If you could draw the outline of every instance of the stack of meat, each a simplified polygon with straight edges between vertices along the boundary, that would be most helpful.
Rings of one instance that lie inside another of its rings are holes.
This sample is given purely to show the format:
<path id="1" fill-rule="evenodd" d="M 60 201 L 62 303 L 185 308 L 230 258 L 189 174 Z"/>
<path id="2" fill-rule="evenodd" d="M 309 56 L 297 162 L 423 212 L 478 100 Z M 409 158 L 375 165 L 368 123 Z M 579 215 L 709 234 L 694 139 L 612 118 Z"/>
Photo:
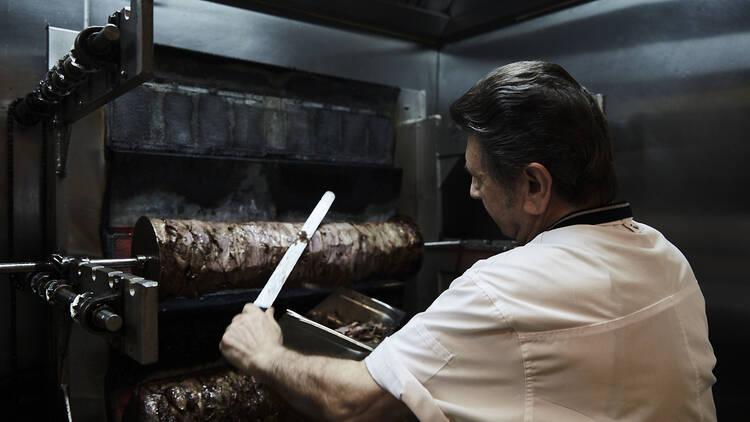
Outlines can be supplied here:
<path id="1" fill-rule="evenodd" d="M 133 255 L 157 255 L 160 263 L 151 269 L 147 277 L 158 280 L 160 299 L 179 296 L 196 297 L 206 293 L 233 289 L 262 287 L 288 248 L 300 235 L 301 223 L 260 222 L 240 223 L 226 223 L 141 217 L 136 225 L 133 246 Z M 370 223 L 331 223 L 321 225 L 309 242 L 306 250 L 287 281 L 288 285 L 305 283 L 334 286 L 372 279 L 404 278 L 418 270 L 423 256 L 422 239 L 418 229 L 413 223 L 403 218 L 396 218 L 386 222 Z"/>
<path id="2" fill-rule="evenodd" d="M 227 367 L 206 372 L 171 378 L 142 382 L 136 387 L 134 397 L 125 415 L 125 421 L 163 422 L 168 421 L 260 421 L 267 422 L 306 421 L 305 417 L 297 413 L 275 393 L 250 376 L 243 375 Z"/>
<path id="3" fill-rule="evenodd" d="M 378 344 L 387 336 L 391 328 L 382 323 L 371 320 L 362 322 L 358 321 L 344 322 L 337 312 L 327 312 L 313 311 L 307 314 L 310 319 L 358 341 L 373 344 Z"/>

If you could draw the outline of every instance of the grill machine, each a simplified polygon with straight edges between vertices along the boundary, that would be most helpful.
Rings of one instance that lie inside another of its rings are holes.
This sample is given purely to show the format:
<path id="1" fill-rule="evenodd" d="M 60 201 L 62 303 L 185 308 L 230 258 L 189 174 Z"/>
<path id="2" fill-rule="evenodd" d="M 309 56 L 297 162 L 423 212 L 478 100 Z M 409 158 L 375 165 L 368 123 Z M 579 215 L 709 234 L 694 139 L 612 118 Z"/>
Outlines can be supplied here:
<path id="1" fill-rule="evenodd" d="M 336 191 L 339 198 L 329 220 L 362 223 L 385 220 L 397 211 L 415 218 L 426 238 L 436 239 L 437 188 L 433 137 L 441 122 L 439 117 L 424 118 L 424 93 L 312 74 L 153 45 L 151 0 L 132 0 L 131 7 L 113 14 L 107 25 L 76 32 L 49 27 L 50 71 L 40 85 L 11 109 L 16 124 L 29 126 L 41 121 L 47 138 L 54 141 L 45 163 L 47 248 L 57 253 L 42 261 L 0 264 L 0 272 L 28 274 L 20 284 L 56 307 L 56 365 L 65 408 L 70 419 L 126 419 L 135 389 L 152 380 L 197 373 L 216 366 L 218 339 L 233 315 L 258 294 L 257 288 L 222 291 L 196 297 L 159 298 L 159 279 L 147 268 L 160 265 L 156 254 L 130 254 L 135 222 L 142 215 L 172 218 L 195 218 L 209 222 L 300 221 L 323 187 Z M 84 199 L 99 204 L 100 223 L 82 220 L 70 198 L 75 187 L 68 183 L 78 168 L 92 164 L 67 155 L 73 121 L 93 119 L 94 133 L 101 131 L 107 172 L 98 173 Z M 425 284 L 433 285 L 436 270 L 447 280 L 469 262 L 453 265 L 445 257 L 466 242 L 427 243 L 438 251 L 437 257 L 424 262 L 434 270 L 409 281 L 377 278 L 355 283 L 356 290 L 412 311 L 430 301 L 421 292 Z M 333 285 L 285 287 L 278 306 L 304 313 L 331 293 Z M 78 230 L 101 237 L 101 253 L 86 253 L 69 238 Z M 498 246 L 484 244 L 472 251 L 496 250 Z M 106 118 L 97 110 L 106 103 Z"/>
<path id="2" fill-rule="evenodd" d="M 42 136 L 51 141 L 42 166 L 44 177 L 45 249 L 55 252 L 46 259 L 0 264 L 0 272 L 12 274 L 16 284 L 54 306 L 55 364 L 66 416 L 74 420 L 129 417 L 126 412 L 136 386 L 148 380 L 204 370 L 216 365 L 218 339 L 234 313 L 258 294 L 258 288 L 243 288 L 195 297 L 159 298 L 159 279 L 147 270 L 159 265 L 158 255 L 130 254 L 135 222 L 142 215 L 176 218 L 195 218 L 211 222 L 301 221 L 311 202 L 325 188 L 335 190 L 339 197 L 329 220 L 366 224 L 387 219 L 399 208 L 414 216 L 419 207 L 424 213 L 424 186 L 416 187 L 417 174 L 398 166 L 430 155 L 424 135 L 425 120 L 397 125 L 418 113 L 421 93 L 244 62 L 153 45 L 152 0 L 131 0 L 131 6 L 113 14 L 106 25 L 84 29 L 81 33 L 48 27 L 49 71 L 37 88 L 10 107 L 9 130 L 41 124 Z M 103 125 L 106 171 L 93 180 L 83 198 L 99 204 L 101 222 L 82 221 L 71 198 L 79 187 L 70 182 L 80 167 L 98 165 L 67 153 L 76 146 L 74 122 L 94 120 L 95 130 L 84 135 L 95 138 L 102 105 L 107 107 Z M 303 313 L 330 294 L 335 285 L 287 287 L 277 303 Z M 375 277 L 355 284 L 355 289 L 401 307 L 405 281 Z M 78 231 L 101 238 L 101 254 L 82 254 L 71 236 Z M 396 146 L 397 131 L 405 131 L 413 142 Z M 14 144 L 9 136 L 9 159 Z"/>

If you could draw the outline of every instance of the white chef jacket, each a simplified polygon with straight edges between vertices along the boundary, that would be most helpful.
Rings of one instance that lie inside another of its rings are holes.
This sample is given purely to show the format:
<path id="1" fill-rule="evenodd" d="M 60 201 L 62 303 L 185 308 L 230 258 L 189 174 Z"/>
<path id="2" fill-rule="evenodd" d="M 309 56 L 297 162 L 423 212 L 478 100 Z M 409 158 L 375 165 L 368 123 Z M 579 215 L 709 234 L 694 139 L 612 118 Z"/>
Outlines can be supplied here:
<path id="1" fill-rule="evenodd" d="M 388 338 L 365 359 L 368 370 L 379 385 L 404 402 L 421 421 L 465 420 L 470 421 L 716 421 L 712 392 L 715 357 L 708 339 L 704 299 L 689 265 L 684 256 L 655 229 L 627 218 L 598 225 L 574 225 L 543 232 L 526 245 L 478 262 L 450 285 L 426 311 L 413 317 L 404 328 Z"/>

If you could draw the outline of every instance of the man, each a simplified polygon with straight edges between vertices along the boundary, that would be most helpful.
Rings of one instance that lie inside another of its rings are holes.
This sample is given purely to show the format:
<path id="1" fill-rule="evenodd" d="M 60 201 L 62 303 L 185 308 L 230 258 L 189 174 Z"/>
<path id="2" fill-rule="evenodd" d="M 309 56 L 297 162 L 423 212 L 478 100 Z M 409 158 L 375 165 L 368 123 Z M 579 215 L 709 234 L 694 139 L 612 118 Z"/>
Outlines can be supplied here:
<path id="1" fill-rule="evenodd" d="M 220 346 L 227 359 L 243 371 L 257 375 L 306 413 L 327 420 L 399 420 L 411 410 L 420 420 L 535 421 L 712 421 L 716 419 L 711 390 L 715 358 L 708 338 L 703 296 L 684 256 L 657 231 L 632 219 L 628 203 L 611 204 L 617 188 L 606 121 L 592 96 L 558 65 L 542 62 L 519 62 L 498 68 L 481 80 L 451 106 L 452 118 L 467 131 L 466 168 L 472 177 L 470 196 L 481 201 L 503 233 L 519 241 L 520 247 L 475 264 L 446 290 L 427 310 L 411 319 L 406 326 L 383 342 L 363 363 L 297 354 L 282 347 L 280 331 L 271 314 L 248 304 L 227 329 Z"/>

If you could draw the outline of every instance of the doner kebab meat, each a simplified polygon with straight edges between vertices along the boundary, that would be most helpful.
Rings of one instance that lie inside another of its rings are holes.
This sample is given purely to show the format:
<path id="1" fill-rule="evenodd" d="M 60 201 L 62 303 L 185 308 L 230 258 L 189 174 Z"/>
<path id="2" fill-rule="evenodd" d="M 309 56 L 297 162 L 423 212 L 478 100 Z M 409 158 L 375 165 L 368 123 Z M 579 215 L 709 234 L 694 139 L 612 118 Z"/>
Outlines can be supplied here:
<path id="1" fill-rule="evenodd" d="M 230 289 L 262 287 L 288 248 L 300 235 L 301 223 L 269 222 L 229 223 L 142 217 L 136 225 L 133 246 L 133 255 L 158 255 L 159 267 L 152 267 L 147 277 L 158 278 L 160 299 L 182 296 L 197 297 L 207 293 Z M 406 218 L 395 218 L 385 222 L 351 223 L 330 223 L 321 225 L 309 241 L 308 246 L 287 281 L 287 285 L 306 283 L 333 286 L 377 278 L 402 278 L 415 272 L 420 266 L 423 254 L 422 237 L 416 225 Z"/>

